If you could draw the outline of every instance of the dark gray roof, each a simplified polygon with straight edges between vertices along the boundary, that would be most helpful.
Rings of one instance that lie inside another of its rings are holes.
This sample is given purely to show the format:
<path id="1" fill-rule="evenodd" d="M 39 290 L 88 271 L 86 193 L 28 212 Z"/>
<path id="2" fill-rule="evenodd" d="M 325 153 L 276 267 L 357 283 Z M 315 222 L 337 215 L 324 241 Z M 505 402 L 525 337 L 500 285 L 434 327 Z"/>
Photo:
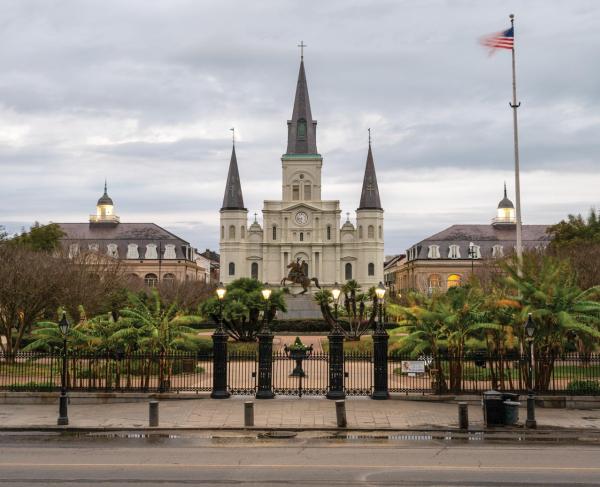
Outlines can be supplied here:
<path id="1" fill-rule="evenodd" d="M 103 194 L 99 199 L 97 203 L 97 205 L 113 205 L 113 203 L 112 199 L 108 196 L 107 191 L 107 182 L 105 181 L 104 189 L 104 193 Z"/>
<path id="2" fill-rule="evenodd" d="M 506 184 L 504 184 L 504 195 L 503 199 L 499 202 L 498 207 L 498 209 L 503 209 L 507 208 L 514 209 L 514 206 L 512 202 L 507 196 Z"/>
<path id="3" fill-rule="evenodd" d="M 480 246 L 482 258 L 491 258 L 493 245 L 502 245 L 506 255 L 512 252 L 516 243 L 516 233 L 514 228 L 500 228 L 489 225 L 468 224 L 464 225 L 453 225 L 438 233 L 433 235 L 410 247 L 407 253 L 410 260 L 423 259 L 428 259 L 429 245 L 439 245 L 440 260 L 448 259 L 449 245 L 459 245 L 461 259 L 468 259 L 468 251 L 470 243 Z M 552 238 L 546 233 L 548 225 L 522 225 L 522 237 L 523 247 L 532 249 L 538 247 L 545 247 Z"/>
<path id="4" fill-rule="evenodd" d="M 305 72 L 303 60 L 301 60 L 293 109 L 292 119 L 288 121 L 288 139 L 287 154 L 317 154 L 316 139 L 316 121 L 312 119 L 312 116 Z M 304 131 L 298 129 L 300 120 L 306 125 Z"/>
<path id="5" fill-rule="evenodd" d="M 88 250 L 88 245 L 97 244 L 101 253 L 106 253 L 108 244 L 112 243 L 117 244 L 119 257 L 124 259 L 127 254 L 127 248 L 129 244 L 137 244 L 140 257 L 143 260 L 146 244 L 161 245 L 163 252 L 166 244 L 174 244 L 177 258 L 183 260 L 187 258 L 184 248 L 191 247 L 188 242 L 154 223 L 121 223 L 114 225 L 97 225 L 86 223 L 57 223 L 65 234 L 60 240 L 67 246 L 72 243 L 79 243 L 80 250 Z"/>
<path id="6" fill-rule="evenodd" d="M 200 253 L 200 255 L 210 260 L 215 262 L 219 262 L 220 260 L 220 254 L 216 252 L 209 249 L 206 249 L 204 252 Z"/>
<path id="7" fill-rule="evenodd" d="M 223 201 L 222 210 L 236 210 L 245 209 L 243 199 L 242 191 L 237 162 L 235 147 L 235 145 L 232 150 L 226 186 Z"/>
<path id="8" fill-rule="evenodd" d="M 374 163 L 371 148 L 371 144 L 369 143 L 367 159 L 364 176 L 361 195 L 359 210 L 364 209 L 382 209 L 380 199 Z"/>

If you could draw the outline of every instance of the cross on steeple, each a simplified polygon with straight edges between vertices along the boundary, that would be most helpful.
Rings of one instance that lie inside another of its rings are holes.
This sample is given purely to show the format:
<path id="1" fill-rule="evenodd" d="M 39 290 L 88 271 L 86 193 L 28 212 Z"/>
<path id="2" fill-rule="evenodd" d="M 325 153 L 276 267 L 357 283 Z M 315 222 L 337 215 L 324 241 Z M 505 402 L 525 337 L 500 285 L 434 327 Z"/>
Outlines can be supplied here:
<path id="1" fill-rule="evenodd" d="M 349 219 L 349 217 L 350 213 L 348 212 L 346 213 L 347 217 L 347 222 L 351 221 Z"/>
<path id="2" fill-rule="evenodd" d="M 368 128 L 368 142 L 370 146 L 371 143 L 371 128 Z"/>
<path id="3" fill-rule="evenodd" d="M 230 128 L 230 131 L 232 131 L 232 142 L 234 146 L 235 144 L 235 128 Z"/>
<path id="4" fill-rule="evenodd" d="M 257 223 L 257 214 L 255 211 L 254 216 L 254 223 Z"/>
<path id="5" fill-rule="evenodd" d="M 229 190 L 231 196 L 233 197 L 235 194 L 235 187 L 232 183 L 232 185 L 230 185 Z"/>
<path id="6" fill-rule="evenodd" d="M 300 47 L 301 51 L 301 60 L 303 60 L 303 57 L 304 47 L 308 47 L 307 46 L 302 40 L 298 46 L 296 47 Z"/>

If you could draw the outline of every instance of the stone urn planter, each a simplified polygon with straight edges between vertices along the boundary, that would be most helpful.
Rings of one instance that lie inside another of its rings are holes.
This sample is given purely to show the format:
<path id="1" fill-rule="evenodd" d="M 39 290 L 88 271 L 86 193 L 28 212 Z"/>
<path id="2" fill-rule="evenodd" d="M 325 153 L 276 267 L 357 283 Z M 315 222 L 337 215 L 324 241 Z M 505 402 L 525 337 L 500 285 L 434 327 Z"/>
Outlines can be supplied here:
<path id="1" fill-rule="evenodd" d="M 308 346 L 304 345 L 301 341 L 299 337 L 297 337 L 293 344 L 288 346 L 287 343 L 284 347 L 284 351 L 289 358 L 296 361 L 296 365 L 292 372 L 289 376 L 298 377 L 305 377 L 306 375 L 302 367 L 302 361 L 306 359 L 312 355 L 313 349 L 312 345 Z"/>

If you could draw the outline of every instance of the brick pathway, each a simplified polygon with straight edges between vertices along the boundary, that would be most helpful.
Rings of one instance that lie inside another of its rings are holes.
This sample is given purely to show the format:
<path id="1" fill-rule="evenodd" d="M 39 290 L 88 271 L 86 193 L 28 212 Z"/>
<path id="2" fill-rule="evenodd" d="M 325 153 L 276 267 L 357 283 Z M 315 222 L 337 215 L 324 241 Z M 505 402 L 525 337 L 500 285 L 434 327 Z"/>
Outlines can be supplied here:
<path id="1" fill-rule="evenodd" d="M 404 400 L 374 401 L 367 398 L 354 398 L 346 400 L 349 428 L 381 428 L 385 429 L 442 428 L 457 426 L 457 404 Z M 243 402 L 251 398 L 234 398 L 219 401 L 207 399 L 162 401 L 160 405 L 160 427 L 214 428 L 243 426 Z M 335 427 L 335 407 L 333 402 L 323 399 L 295 399 L 255 400 L 255 426 L 267 428 L 306 428 Z M 145 402 L 100 405 L 72 404 L 69 408 L 70 425 L 78 427 L 113 427 L 134 428 L 147 426 L 148 407 Z M 0 427 L 52 427 L 56 425 L 57 405 L 0 405 Z M 600 410 L 574 410 L 537 408 L 537 422 L 542 427 L 593 429 L 600 430 Z M 482 414 L 480 406 L 471 404 L 468 409 L 471 427 L 482 427 Z M 520 415 L 521 423 L 525 417 L 525 410 L 521 408 Z"/>

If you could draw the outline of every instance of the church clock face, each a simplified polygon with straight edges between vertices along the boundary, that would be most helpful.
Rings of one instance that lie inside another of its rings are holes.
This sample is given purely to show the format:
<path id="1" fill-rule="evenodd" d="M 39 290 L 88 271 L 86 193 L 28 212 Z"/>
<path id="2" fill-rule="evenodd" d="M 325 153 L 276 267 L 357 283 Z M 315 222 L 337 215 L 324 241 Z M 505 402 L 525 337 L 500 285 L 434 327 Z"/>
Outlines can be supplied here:
<path id="1" fill-rule="evenodd" d="M 303 211 L 299 211 L 301 212 L 296 213 L 295 218 L 295 222 L 300 225 L 305 225 L 308 221 L 308 215 Z"/>

